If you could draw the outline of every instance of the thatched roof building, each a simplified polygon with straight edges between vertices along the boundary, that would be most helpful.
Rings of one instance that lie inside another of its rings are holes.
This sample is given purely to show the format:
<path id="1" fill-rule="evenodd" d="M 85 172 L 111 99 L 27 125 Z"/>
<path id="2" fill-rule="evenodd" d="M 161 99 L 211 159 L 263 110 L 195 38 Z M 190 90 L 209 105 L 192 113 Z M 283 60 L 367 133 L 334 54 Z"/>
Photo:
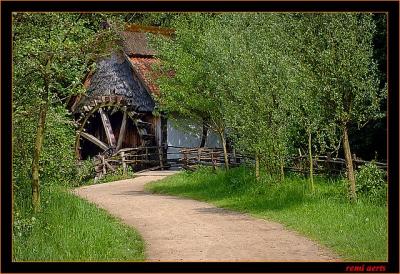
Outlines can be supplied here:
<path id="1" fill-rule="evenodd" d="M 87 92 L 85 96 L 73 96 L 69 103 L 69 107 L 74 113 L 78 112 L 95 97 L 104 96 L 122 96 L 125 103 L 139 112 L 153 112 L 155 104 L 151 94 L 158 94 L 158 89 L 155 83 L 152 66 L 159 62 L 155 57 L 156 51 L 149 46 L 147 33 L 152 33 L 170 36 L 173 34 L 173 30 L 148 26 L 130 25 L 125 30 L 120 33 L 122 44 L 122 51 L 114 53 L 110 56 L 98 62 L 96 70 L 93 74 L 89 74 L 85 80 L 85 85 Z"/>
<path id="2" fill-rule="evenodd" d="M 99 62 L 96 71 L 90 80 L 90 84 L 87 91 L 87 96 L 107 96 L 120 95 L 125 97 L 127 104 L 132 105 L 137 112 L 153 112 L 155 105 L 147 87 L 138 76 L 142 74 L 142 72 L 132 66 L 129 59 L 122 54 L 115 53 L 108 58 Z"/>
<path id="3" fill-rule="evenodd" d="M 159 95 L 159 90 L 156 84 L 157 73 L 152 67 L 160 62 L 155 56 L 156 52 L 149 47 L 146 33 L 152 33 L 170 36 L 174 34 L 172 30 L 153 27 L 133 26 L 127 27 L 125 31 L 120 33 L 122 40 L 122 49 L 99 61 L 96 69 L 93 73 L 89 73 L 84 80 L 87 94 L 73 96 L 67 105 L 74 115 L 77 128 L 75 147 L 75 152 L 78 159 L 96 158 L 96 173 L 103 174 L 110 170 L 114 170 L 120 163 L 125 170 L 128 164 L 135 170 L 158 166 L 164 169 L 166 162 L 179 156 L 179 147 L 196 147 L 200 144 L 207 144 L 214 147 L 218 145 L 211 133 L 208 143 L 204 142 L 202 138 L 207 138 L 207 131 L 204 136 L 204 129 L 200 126 L 199 131 L 202 135 L 191 135 L 178 129 L 174 123 L 162 115 L 153 115 L 156 105 L 153 99 L 153 95 Z"/>
<path id="4" fill-rule="evenodd" d="M 161 117 L 156 117 L 152 114 L 155 108 L 155 103 L 152 97 L 153 94 L 158 94 L 158 88 L 155 83 L 155 76 L 152 66 L 159 62 L 155 57 L 155 51 L 149 47 L 146 32 L 159 33 L 168 36 L 172 31 L 153 27 L 129 26 L 126 31 L 121 32 L 122 50 L 113 53 L 109 56 L 98 61 L 95 71 L 88 74 L 84 80 L 86 91 L 84 95 L 73 96 L 69 102 L 68 107 L 74 113 L 76 122 L 78 128 L 75 149 L 77 157 L 83 159 L 108 152 L 113 155 L 122 149 L 149 146 L 160 146 L 166 141 L 165 132 Z"/>

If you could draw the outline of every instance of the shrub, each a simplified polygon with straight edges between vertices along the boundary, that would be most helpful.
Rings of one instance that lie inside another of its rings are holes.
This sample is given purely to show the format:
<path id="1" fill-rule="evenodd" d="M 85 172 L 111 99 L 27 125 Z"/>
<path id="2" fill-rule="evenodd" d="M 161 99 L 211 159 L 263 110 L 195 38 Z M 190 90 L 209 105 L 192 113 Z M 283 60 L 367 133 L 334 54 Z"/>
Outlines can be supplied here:
<path id="1" fill-rule="evenodd" d="M 370 162 L 362 166 L 356 173 L 356 181 L 357 179 L 356 187 L 356 191 L 359 196 L 368 200 L 375 203 L 381 204 L 385 204 L 387 200 L 387 191 L 386 172 L 378 168 L 374 162 Z"/>
<path id="2" fill-rule="evenodd" d="M 76 178 L 74 182 L 73 186 L 78 186 L 83 184 L 88 181 L 93 179 L 96 175 L 94 163 L 92 159 L 89 159 L 81 161 L 77 164 L 76 171 Z"/>
<path id="3" fill-rule="evenodd" d="M 118 167 L 115 171 L 111 173 L 107 173 L 105 176 L 100 178 L 97 182 L 98 183 L 106 183 L 121 180 L 130 179 L 134 177 L 134 173 L 129 166 L 127 169 L 127 173 L 126 171 L 125 175 L 122 167 Z"/>

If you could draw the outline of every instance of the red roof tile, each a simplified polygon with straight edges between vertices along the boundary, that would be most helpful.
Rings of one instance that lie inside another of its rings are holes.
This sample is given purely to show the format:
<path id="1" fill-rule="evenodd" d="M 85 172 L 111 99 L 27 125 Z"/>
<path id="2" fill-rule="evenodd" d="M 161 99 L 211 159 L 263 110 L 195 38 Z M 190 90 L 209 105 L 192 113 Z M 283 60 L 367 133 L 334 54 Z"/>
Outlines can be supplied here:
<path id="1" fill-rule="evenodd" d="M 153 65 L 159 64 L 159 60 L 155 58 L 143 57 L 131 57 L 130 60 L 138 75 L 144 83 L 148 88 L 151 93 L 154 94 L 159 95 L 159 89 L 157 85 L 155 83 L 156 77 L 157 79 L 157 74 L 154 70 Z"/>

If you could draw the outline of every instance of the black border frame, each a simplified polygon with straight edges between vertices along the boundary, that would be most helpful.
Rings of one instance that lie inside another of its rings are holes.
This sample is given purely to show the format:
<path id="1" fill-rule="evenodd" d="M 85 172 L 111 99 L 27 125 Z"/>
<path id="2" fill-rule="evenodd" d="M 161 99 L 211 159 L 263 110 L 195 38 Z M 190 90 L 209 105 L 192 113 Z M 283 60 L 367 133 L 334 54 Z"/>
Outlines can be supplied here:
<path id="1" fill-rule="evenodd" d="M 191 272 L 195 273 L 214 272 L 237 273 L 241 272 L 254 273 L 274 272 L 279 273 L 297 272 L 304 273 L 340 273 L 345 272 L 346 266 L 368 265 L 384 265 L 387 273 L 399 273 L 399 35 L 399 1 L 369 1 L 365 2 L 353 1 L 309 1 L 305 2 L 289 1 L 274 1 L 262 2 L 258 1 L 234 2 L 223 1 L 207 2 L 195 1 L 185 2 L 177 1 L 137 2 L 119 1 L 107 2 L 99 1 L 95 2 L 85 1 L 80 2 L 46 1 L 20 1 L 16 2 L 1 1 L 1 23 L 2 43 L 1 50 L 2 62 L 1 123 L 2 127 L 1 134 L 1 222 L 1 272 L 72 273 L 82 272 L 99 273 L 159 272 L 176 273 Z M 241 11 L 246 12 L 256 11 L 260 12 L 265 11 L 288 12 L 292 11 L 305 12 L 347 12 L 351 11 L 374 12 L 388 12 L 388 42 L 389 55 L 388 66 L 389 92 L 388 107 L 388 155 L 390 188 L 389 197 L 389 258 L 388 263 L 372 262 L 298 263 L 249 263 L 169 263 L 165 262 L 117 263 L 52 263 L 42 262 L 34 263 L 12 262 L 11 253 L 11 210 L 12 206 L 11 197 L 11 110 L 12 59 L 11 48 L 11 13 L 27 11 L 42 12 L 53 11 L 77 12 L 79 11 L 96 12 L 204 12 L 208 11 L 221 12 Z"/>

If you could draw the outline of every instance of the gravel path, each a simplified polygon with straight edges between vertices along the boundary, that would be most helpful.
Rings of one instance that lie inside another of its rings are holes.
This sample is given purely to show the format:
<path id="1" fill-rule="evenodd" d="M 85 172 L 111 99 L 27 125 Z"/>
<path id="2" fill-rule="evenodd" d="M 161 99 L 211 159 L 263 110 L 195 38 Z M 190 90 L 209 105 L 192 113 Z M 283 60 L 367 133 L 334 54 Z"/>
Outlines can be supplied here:
<path id="1" fill-rule="evenodd" d="M 149 182 L 159 180 L 173 173 L 169 171 L 154 171 L 140 174 L 140 176 L 133 179 L 82 187 L 74 190 L 75 194 L 92 202 L 105 209 L 113 215 L 119 217 L 123 222 L 136 228 L 140 233 L 147 244 L 146 253 L 148 261 L 305 261 L 309 262 L 318 261 L 339 261 L 338 257 L 325 248 L 294 232 L 287 230 L 280 224 L 251 217 L 247 215 L 218 208 L 207 203 L 165 195 L 151 194 L 144 191 L 144 185 Z"/>

